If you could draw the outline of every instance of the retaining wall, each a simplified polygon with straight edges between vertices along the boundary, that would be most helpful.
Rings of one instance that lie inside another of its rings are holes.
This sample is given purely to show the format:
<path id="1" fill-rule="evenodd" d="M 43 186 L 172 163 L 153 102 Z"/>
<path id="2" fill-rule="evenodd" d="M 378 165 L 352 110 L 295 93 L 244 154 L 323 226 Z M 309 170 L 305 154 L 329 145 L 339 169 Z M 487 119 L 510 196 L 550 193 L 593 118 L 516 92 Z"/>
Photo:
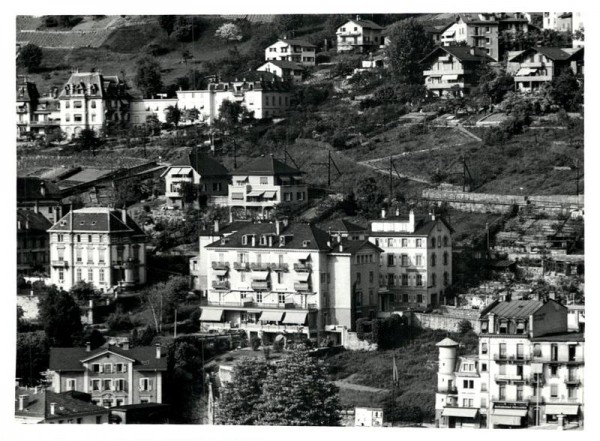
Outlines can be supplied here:
<path id="1" fill-rule="evenodd" d="M 473 329 L 476 333 L 480 333 L 480 325 L 479 318 L 480 312 L 477 310 L 471 310 L 448 308 L 447 311 L 442 312 L 442 314 L 430 314 L 413 312 L 411 318 L 411 325 L 431 329 L 439 329 L 451 332 L 457 332 L 459 323 L 464 320 L 468 320 L 471 324 Z"/>

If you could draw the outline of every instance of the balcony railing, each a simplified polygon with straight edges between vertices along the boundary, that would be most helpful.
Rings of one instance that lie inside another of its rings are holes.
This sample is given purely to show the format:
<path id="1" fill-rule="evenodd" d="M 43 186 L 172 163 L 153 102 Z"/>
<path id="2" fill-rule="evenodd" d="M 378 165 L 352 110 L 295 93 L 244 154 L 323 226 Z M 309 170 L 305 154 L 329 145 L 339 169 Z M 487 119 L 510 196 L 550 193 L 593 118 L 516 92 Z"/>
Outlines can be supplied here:
<path id="1" fill-rule="evenodd" d="M 271 264 L 271 270 L 273 271 L 288 272 L 289 270 L 289 265 L 286 263 L 283 263 L 279 264 Z"/>
<path id="2" fill-rule="evenodd" d="M 499 354 L 497 353 L 493 355 L 493 357 L 494 361 L 501 362 L 521 363 L 531 361 L 531 357 L 528 355 L 523 354 L 521 355 L 515 355 Z"/>
<path id="3" fill-rule="evenodd" d="M 238 271 L 250 271 L 250 264 L 246 262 L 234 262 L 234 269 Z"/>
<path id="4" fill-rule="evenodd" d="M 61 260 L 54 260 L 50 262 L 53 267 L 59 267 L 66 268 L 69 266 L 67 261 Z"/>
<path id="5" fill-rule="evenodd" d="M 310 285 L 309 283 L 301 282 L 295 282 L 294 285 L 294 289 L 297 291 L 310 291 L 311 289 Z"/>
<path id="6" fill-rule="evenodd" d="M 251 288 L 254 290 L 269 290 L 270 288 L 270 283 L 267 281 L 252 281 L 251 284 Z"/>
<path id="7" fill-rule="evenodd" d="M 316 303 L 310 303 L 302 304 L 293 302 L 279 303 L 259 303 L 250 298 L 239 301 L 207 301 L 203 302 L 203 306 L 220 307 L 233 307 L 246 308 L 269 309 L 285 309 L 308 310 L 313 310 L 317 309 Z"/>
<path id="8" fill-rule="evenodd" d="M 557 358 L 540 355 L 533 355 L 531 359 L 532 361 L 537 362 L 551 364 L 584 364 L 584 358 L 579 356 L 572 358 L 557 357 Z"/>
<path id="9" fill-rule="evenodd" d="M 270 269 L 271 265 L 272 264 L 266 263 L 260 263 L 252 262 L 254 263 L 250 263 L 250 266 L 251 270 L 256 271 L 267 271 Z"/>
<path id="10" fill-rule="evenodd" d="M 214 289 L 221 290 L 230 290 L 230 282 L 228 281 L 212 281 L 212 286 Z"/>
<path id="11" fill-rule="evenodd" d="M 522 375 L 514 374 L 498 374 L 494 377 L 497 382 L 510 382 L 515 381 L 520 382 L 525 381 Z"/>
<path id="12" fill-rule="evenodd" d="M 227 262 L 219 262 L 213 261 L 212 264 L 212 269 L 218 270 L 222 270 L 229 269 L 229 263 Z"/>
<path id="13" fill-rule="evenodd" d="M 312 271 L 312 264 L 310 263 L 294 263 L 294 270 L 297 272 L 308 272 Z"/>
<path id="14" fill-rule="evenodd" d="M 565 378 L 564 382 L 568 385 L 580 385 L 581 383 L 581 379 L 576 376 L 569 377 Z"/>

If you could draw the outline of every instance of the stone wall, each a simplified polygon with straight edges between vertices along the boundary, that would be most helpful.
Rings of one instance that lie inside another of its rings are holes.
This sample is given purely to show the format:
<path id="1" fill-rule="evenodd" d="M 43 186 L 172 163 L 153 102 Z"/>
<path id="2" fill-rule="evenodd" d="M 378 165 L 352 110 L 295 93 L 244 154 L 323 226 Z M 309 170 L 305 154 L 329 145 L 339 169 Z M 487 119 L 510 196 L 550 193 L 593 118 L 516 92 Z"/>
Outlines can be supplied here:
<path id="1" fill-rule="evenodd" d="M 451 332 L 457 332 L 459 323 L 463 320 L 468 320 L 476 333 L 480 333 L 480 324 L 479 320 L 480 310 L 457 309 L 455 308 L 445 307 L 441 314 L 421 313 L 413 312 L 411 316 L 411 325 L 431 329 L 439 329 Z"/>
<path id="2" fill-rule="evenodd" d="M 541 196 L 504 195 L 480 193 L 469 193 L 460 191 L 431 189 L 425 189 L 422 193 L 423 199 L 440 203 L 444 202 L 448 204 L 452 207 L 463 211 L 478 212 L 485 212 L 506 213 L 511 211 L 513 206 L 523 207 L 528 206 L 540 211 L 567 214 L 574 210 L 581 210 L 584 206 L 584 196 L 561 195 Z"/>
<path id="3" fill-rule="evenodd" d="M 353 350 L 376 351 L 377 349 L 377 344 L 375 343 L 372 344 L 365 340 L 360 340 L 358 337 L 356 332 L 346 332 L 346 334 L 343 338 L 343 343 L 344 347 L 349 350 Z"/>

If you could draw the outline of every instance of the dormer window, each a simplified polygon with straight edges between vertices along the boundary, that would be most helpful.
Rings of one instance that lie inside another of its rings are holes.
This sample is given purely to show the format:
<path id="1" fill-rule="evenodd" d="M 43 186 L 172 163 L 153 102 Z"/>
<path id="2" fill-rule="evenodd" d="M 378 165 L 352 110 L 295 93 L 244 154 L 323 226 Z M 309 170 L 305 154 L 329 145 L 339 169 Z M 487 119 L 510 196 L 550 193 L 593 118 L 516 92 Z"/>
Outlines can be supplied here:
<path id="1" fill-rule="evenodd" d="M 261 235 L 260 238 L 260 245 L 266 245 L 267 243 L 267 237 L 265 235 Z"/>
<path id="2" fill-rule="evenodd" d="M 507 334 L 508 332 L 508 323 L 505 321 L 501 321 L 499 325 L 499 334 Z"/>
<path id="3" fill-rule="evenodd" d="M 526 325 L 524 321 L 523 323 L 522 321 L 517 323 L 516 332 L 516 334 L 523 334 L 525 333 L 525 329 Z"/>
<path id="4" fill-rule="evenodd" d="M 246 235 L 242 236 L 242 245 L 248 245 L 248 237 L 249 236 Z"/>
<path id="5" fill-rule="evenodd" d="M 487 320 L 481 322 L 481 326 L 480 326 L 482 334 L 483 333 L 487 333 L 488 331 L 488 326 L 489 324 Z"/>
<path id="6" fill-rule="evenodd" d="M 311 242 L 310 240 L 305 240 L 302 242 L 302 246 L 305 247 L 306 247 L 310 246 Z"/>

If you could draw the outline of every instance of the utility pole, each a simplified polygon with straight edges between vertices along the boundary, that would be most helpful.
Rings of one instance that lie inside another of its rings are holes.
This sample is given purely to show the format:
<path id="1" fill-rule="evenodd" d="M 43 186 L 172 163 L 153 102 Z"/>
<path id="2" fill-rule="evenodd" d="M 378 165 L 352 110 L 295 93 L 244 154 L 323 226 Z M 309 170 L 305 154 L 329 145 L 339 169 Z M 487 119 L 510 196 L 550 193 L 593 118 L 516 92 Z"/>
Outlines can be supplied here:
<path id="1" fill-rule="evenodd" d="M 393 185 L 392 173 L 393 165 L 393 159 L 392 155 L 390 155 L 390 159 L 389 176 L 389 200 L 390 210 L 391 208 L 392 201 Z"/>
<path id="2" fill-rule="evenodd" d="M 576 176 L 576 194 L 578 197 L 580 193 L 579 190 L 579 182 L 580 178 L 579 169 L 579 160 L 577 159 L 575 160 Z"/>
<path id="3" fill-rule="evenodd" d="M 174 315 L 175 315 L 174 320 L 174 339 L 178 338 L 177 337 L 177 308 L 175 308 Z"/>
<path id="4" fill-rule="evenodd" d="M 329 149 L 328 151 L 328 188 L 330 188 L 331 184 L 331 152 Z"/>

